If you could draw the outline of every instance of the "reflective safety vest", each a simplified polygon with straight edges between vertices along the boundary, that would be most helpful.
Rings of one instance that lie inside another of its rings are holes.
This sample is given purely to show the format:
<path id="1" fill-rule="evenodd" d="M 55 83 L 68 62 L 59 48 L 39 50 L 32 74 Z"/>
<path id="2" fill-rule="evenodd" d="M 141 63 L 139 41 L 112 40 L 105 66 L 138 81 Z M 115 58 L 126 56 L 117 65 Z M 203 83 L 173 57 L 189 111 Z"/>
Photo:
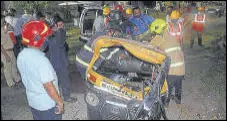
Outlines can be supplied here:
<path id="1" fill-rule="evenodd" d="M 194 22 L 203 23 L 205 23 L 206 15 L 204 14 L 195 14 Z"/>
<path id="2" fill-rule="evenodd" d="M 206 15 L 204 14 L 195 14 L 195 16 L 194 20 L 192 24 L 192 29 L 197 32 L 203 32 L 204 30 L 204 25 L 206 17 Z"/>
<path id="3" fill-rule="evenodd" d="M 185 74 L 185 70 L 184 55 L 180 45 L 177 41 L 175 37 L 170 35 L 166 30 L 163 35 L 164 36 L 157 36 L 151 41 L 151 45 L 160 47 L 160 49 L 164 50 L 165 54 L 171 58 L 171 62 L 170 66 L 169 75 L 183 75 Z"/>
<path id="4" fill-rule="evenodd" d="M 168 22 L 168 31 L 170 35 L 175 36 L 176 36 L 177 39 L 180 44 L 184 43 L 183 42 L 183 38 L 182 34 L 183 36 L 182 32 L 182 28 L 183 22 L 181 21 L 179 21 L 178 24 L 177 30 L 176 27 L 175 29 L 172 23 L 170 22 Z"/>
<path id="5" fill-rule="evenodd" d="M 182 51 L 180 46 L 175 46 L 177 47 L 171 47 L 164 50 L 165 52 L 165 54 L 166 52 L 168 56 L 168 53 L 170 53 L 178 51 Z M 184 61 L 179 61 L 177 62 L 172 63 L 174 62 L 172 62 L 170 66 L 170 68 L 181 66 L 184 64 Z M 183 58 L 184 55 L 179 53 L 181 58 Z"/>

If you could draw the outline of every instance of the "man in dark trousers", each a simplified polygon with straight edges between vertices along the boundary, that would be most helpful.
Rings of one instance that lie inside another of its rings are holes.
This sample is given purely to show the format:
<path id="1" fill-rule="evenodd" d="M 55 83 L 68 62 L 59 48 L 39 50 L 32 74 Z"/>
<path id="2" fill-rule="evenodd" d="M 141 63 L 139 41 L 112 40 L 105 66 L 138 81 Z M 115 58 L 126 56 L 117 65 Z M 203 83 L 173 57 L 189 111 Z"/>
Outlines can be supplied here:
<path id="1" fill-rule="evenodd" d="M 44 51 L 47 47 L 48 49 L 47 53 L 49 56 L 50 61 L 54 68 L 57 74 L 59 80 L 59 84 L 62 90 L 63 98 L 64 96 L 64 101 L 69 102 L 74 102 L 77 100 L 74 98 L 70 97 L 71 89 L 71 80 L 69 76 L 68 67 L 68 60 L 67 53 L 65 48 L 66 38 L 66 32 L 64 28 L 63 27 L 63 20 L 57 15 L 56 14 L 53 18 L 53 22 L 49 24 L 54 32 L 53 36 L 49 37 L 48 41 L 46 42 L 44 47 L 43 49 Z"/>

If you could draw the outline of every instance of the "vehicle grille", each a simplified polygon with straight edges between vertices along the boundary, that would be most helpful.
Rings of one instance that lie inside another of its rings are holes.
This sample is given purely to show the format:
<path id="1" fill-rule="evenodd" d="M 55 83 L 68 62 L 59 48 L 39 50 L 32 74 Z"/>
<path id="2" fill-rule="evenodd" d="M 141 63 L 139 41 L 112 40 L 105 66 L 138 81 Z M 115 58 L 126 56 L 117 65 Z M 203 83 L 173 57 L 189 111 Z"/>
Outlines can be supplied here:
<path id="1" fill-rule="evenodd" d="M 112 104 L 106 103 L 105 103 L 102 110 L 101 111 L 101 119 L 104 120 L 122 120 L 127 119 L 127 108 L 125 107 L 117 106 Z M 113 99 L 109 101 L 111 101 L 119 103 L 124 104 L 122 100 L 118 99 L 114 98 L 116 99 L 111 98 Z"/>

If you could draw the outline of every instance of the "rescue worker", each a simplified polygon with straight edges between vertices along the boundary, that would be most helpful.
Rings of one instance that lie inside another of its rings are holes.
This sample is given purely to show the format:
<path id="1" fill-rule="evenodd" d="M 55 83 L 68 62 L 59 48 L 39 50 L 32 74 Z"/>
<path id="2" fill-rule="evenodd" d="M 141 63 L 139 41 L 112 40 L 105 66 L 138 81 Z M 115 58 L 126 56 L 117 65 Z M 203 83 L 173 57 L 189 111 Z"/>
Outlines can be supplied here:
<path id="1" fill-rule="evenodd" d="M 125 13 L 122 5 L 118 3 L 116 3 L 115 7 L 114 5 L 114 10 L 118 10 L 122 12 L 123 15 L 125 15 Z"/>
<path id="2" fill-rule="evenodd" d="M 180 18 L 180 12 L 176 10 L 173 10 L 170 16 L 170 20 L 172 20 L 168 22 L 168 31 L 171 36 L 175 36 L 178 41 L 183 49 L 183 20 L 184 19 Z"/>
<path id="3" fill-rule="evenodd" d="M 110 17 L 109 19 L 109 13 L 111 12 L 110 7 L 109 7 L 105 5 L 104 6 L 103 10 L 104 20 L 104 26 L 106 30 L 107 28 Z"/>
<path id="4" fill-rule="evenodd" d="M 199 7 L 198 10 L 198 14 L 197 12 L 194 16 L 194 21 L 192 23 L 192 35 L 190 44 L 190 48 L 192 48 L 194 44 L 194 40 L 197 35 L 198 37 L 198 45 L 202 47 L 203 47 L 202 42 L 202 36 L 204 29 L 206 20 L 207 20 L 206 14 L 204 13 L 205 9 L 205 7 Z"/>
<path id="5" fill-rule="evenodd" d="M 40 49 L 47 37 L 52 34 L 50 27 L 42 21 L 30 21 L 23 26 L 22 35 L 22 43 L 28 46 L 28 48 L 24 48 L 19 54 L 17 60 L 17 66 L 22 78 L 22 81 L 26 89 L 26 94 L 27 98 L 34 120 L 61 120 L 63 111 L 63 102 L 59 92 L 58 83 L 58 79 L 55 71 L 48 59 L 45 55 Z"/>
<path id="6" fill-rule="evenodd" d="M 98 14 L 96 20 L 95 18 L 92 31 L 92 35 L 96 34 L 94 33 L 104 32 L 104 17 L 101 12 L 103 11 L 98 11 L 97 14 Z"/>
<path id="7" fill-rule="evenodd" d="M 59 84 L 62 90 L 63 98 L 64 96 L 64 101 L 69 102 L 74 102 L 78 100 L 75 98 L 70 97 L 71 91 L 71 80 L 69 76 L 68 68 L 69 62 L 68 64 L 68 59 L 67 54 L 65 48 L 66 36 L 66 32 L 63 27 L 63 25 L 64 27 L 63 20 L 57 15 L 53 17 L 53 23 L 50 23 L 50 26 L 53 31 L 54 32 L 52 36 L 48 38 L 48 39 L 44 44 L 42 48 L 42 51 L 47 49 L 48 47 L 48 51 L 47 52 L 49 56 L 50 61 L 57 74 L 59 80 Z"/>
<path id="8" fill-rule="evenodd" d="M 16 59 L 13 50 L 14 44 L 10 37 L 9 33 L 9 30 L 5 30 L 3 25 L 3 19 L 1 16 L 1 61 L 2 61 L 4 66 L 3 66 L 5 78 L 8 86 L 11 87 L 16 84 L 16 85 L 19 84 L 20 80 L 21 79 L 18 71 L 16 65 Z"/>
<path id="9" fill-rule="evenodd" d="M 150 33 L 148 27 L 154 20 L 154 18 L 146 15 L 145 14 L 141 14 L 140 8 L 139 7 L 135 7 L 133 10 L 133 17 L 132 17 L 129 19 L 131 23 L 132 23 L 137 26 L 134 27 L 134 30 L 132 34 L 136 39 L 138 41 L 144 40 L 143 39 L 146 35 Z"/>
<path id="10" fill-rule="evenodd" d="M 132 9 L 130 8 L 128 8 L 125 10 L 126 16 L 129 20 L 131 18 L 133 14 L 132 13 Z"/>
<path id="11" fill-rule="evenodd" d="M 7 15 L 5 18 L 5 20 L 9 25 L 13 27 L 13 32 L 16 39 L 16 44 L 14 46 L 14 53 L 17 59 L 17 57 L 18 53 L 22 50 L 24 46 L 21 43 L 21 39 L 22 39 L 21 35 L 22 27 L 24 23 L 23 19 L 20 17 L 16 17 L 16 10 L 11 8 L 11 9 L 8 10 Z"/>
<path id="12" fill-rule="evenodd" d="M 168 105 L 172 96 L 172 91 L 174 87 L 175 89 L 174 99 L 178 107 L 180 106 L 181 102 L 182 85 L 182 81 L 184 78 L 185 72 L 184 55 L 179 43 L 175 37 L 168 34 L 168 31 L 164 28 L 166 28 L 166 23 L 164 20 L 160 19 L 156 19 L 150 26 L 150 32 L 156 35 L 155 36 L 151 41 L 150 43 L 154 48 L 158 48 L 162 50 L 170 57 L 171 61 L 171 63 L 169 71 L 167 78 L 168 88 L 168 98 L 166 102 L 166 106 L 168 107 Z"/>
<path id="13" fill-rule="evenodd" d="M 134 27 L 135 26 L 137 25 L 135 25 L 131 22 L 129 20 L 132 16 L 132 9 L 131 8 L 127 8 L 125 11 L 125 20 L 123 20 L 122 26 L 126 28 L 123 28 L 127 31 L 125 32 L 128 36 L 129 34 L 132 38 L 133 36 L 130 35 L 132 35 Z M 134 38 L 133 38 L 131 39 L 136 39 Z"/>

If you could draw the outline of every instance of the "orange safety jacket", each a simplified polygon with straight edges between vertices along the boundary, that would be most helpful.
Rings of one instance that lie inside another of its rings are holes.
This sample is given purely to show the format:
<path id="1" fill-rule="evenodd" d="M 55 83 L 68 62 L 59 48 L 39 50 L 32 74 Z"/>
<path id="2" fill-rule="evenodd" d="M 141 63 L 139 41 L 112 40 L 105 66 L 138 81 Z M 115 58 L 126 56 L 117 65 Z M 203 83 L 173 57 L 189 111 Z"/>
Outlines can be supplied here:
<path id="1" fill-rule="evenodd" d="M 173 24 L 170 22 L 168 22 L 168 31 L 170 35 L 175 36 L 176 36 L 177 39 L 181 46 L 183 43 L 183 29 L 182 31 L 183 22 L 180 21 L 176 24 L 178 24 L 178 27 L 176 28 L 174 28 Z"/>
<path id="2" fill-rule="evenodd" d="M 204 30 L 204 25 L 206 17 L 206 15 L 204 14 L 195 14 L 194 22 L 192 24 L 192 29 L 197 32 L 203 32 Z"/>

